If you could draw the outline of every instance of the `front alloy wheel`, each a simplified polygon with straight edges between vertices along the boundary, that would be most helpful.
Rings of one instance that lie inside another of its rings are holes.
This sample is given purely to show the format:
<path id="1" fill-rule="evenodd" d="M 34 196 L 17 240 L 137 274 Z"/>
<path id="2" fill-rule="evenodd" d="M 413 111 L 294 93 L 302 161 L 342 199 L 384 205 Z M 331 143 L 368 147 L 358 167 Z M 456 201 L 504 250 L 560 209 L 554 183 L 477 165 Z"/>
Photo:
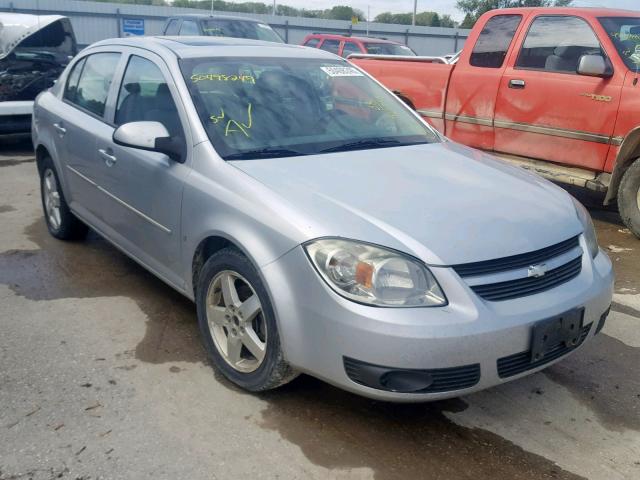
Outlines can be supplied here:
<path id="1" fill-rule="evenodd" d="M 246 373 L 255 371 L 262 363 L 265 357 L 267 337 L 267 325 L 263 316 L 262 307 L 260 300 L 249 282 L 239 274 L 233 271 L 225 270 L 215 276 L 209 287 L 206 300 L 206 314 L 209 327 L 214 344 L 224 360 L 235 370 Z"/>
<path id="2" fill-rule="evenodd" d="M 196 292 L 196 303 L 199 323 L 204 345 L 213 364 L 228 380 L 249 391 L 262 391 L 275 388 L 293 379 L 297 374 L 286 361 L 281 347 L 278 326 L 270 299 L 261 277 L 251 261 L 237 249 L 229 247 L 216 252 L 208 258 L 198 273 Z"/>

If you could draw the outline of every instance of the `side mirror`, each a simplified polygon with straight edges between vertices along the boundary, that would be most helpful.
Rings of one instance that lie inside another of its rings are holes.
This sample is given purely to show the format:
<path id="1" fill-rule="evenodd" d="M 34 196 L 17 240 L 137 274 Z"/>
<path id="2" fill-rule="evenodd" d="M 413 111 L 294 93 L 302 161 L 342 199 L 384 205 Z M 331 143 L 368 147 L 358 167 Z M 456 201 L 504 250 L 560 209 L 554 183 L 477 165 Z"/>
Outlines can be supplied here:
<path id="1" fill-rule="evenodd" d="M 116 129 L 113 134 L 113 140 L 115 144 L 128 147 L 149 151 L 164 153 L 173 160 L 182 163 L 184 162 L 184 145 L 182 141 L 171 136 L 164 125 L 159 122 L 153 121 L 138 121 L 123 124 Z"/>
<path id="2" fill-rule="evenodd" d="M 582 55 L 580 58 L 577 73 L 580 75 L 605 78 L 609 78 L 613 75 L 613 71 L 608 61 L 601 55 Z"/>

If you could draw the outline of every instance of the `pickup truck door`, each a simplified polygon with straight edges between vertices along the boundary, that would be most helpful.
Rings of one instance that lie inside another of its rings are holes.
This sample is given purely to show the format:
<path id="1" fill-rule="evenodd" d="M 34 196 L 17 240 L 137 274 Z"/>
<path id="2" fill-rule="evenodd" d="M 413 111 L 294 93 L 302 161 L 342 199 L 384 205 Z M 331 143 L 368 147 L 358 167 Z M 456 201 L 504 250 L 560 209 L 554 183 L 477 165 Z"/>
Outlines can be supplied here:
<path id="1" fill-rule="evenodd" d="M 585 19 L 575 16 L 543 14 L 533 18 L 519 50 L 512 53 L 500 85 L 494 121 L 495 131 L 495 151 L 560 163 L 576 165 L 593 170 L 602 170 L 609 150 L 619 103 L 624 76 L 623 72 L 614 72 L 610 78 L 593 77 L 576 74 L 581 55 L 601 55 L 610 62 L 593 28 Z"/>
<path id="2" fill-rule="evenodd" d="M 473 49 L 465 48 L 452 73 L 448 88 L 444 115 L 447 136 L 456 141 L 467 145 L 486 150 L 492 150 L 494 146 L 493 127 L 493 119 L 498 91 L 505 68 L 506 59 L 512 46 L 514 37 L 522 21 L 522 14 L 498 14 L 488 17 L 478 34 L 476 29 L 468 41 Z"/>

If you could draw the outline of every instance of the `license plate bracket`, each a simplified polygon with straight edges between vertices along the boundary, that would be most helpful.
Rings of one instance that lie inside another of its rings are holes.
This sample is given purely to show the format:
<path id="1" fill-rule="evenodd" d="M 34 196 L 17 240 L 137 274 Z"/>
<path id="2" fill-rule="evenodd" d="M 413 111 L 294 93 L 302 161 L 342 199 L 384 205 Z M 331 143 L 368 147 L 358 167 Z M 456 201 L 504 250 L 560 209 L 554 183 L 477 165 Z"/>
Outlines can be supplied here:
<path id="1" fill-rule="evenodd" d="M 563 345 L 571 349 L 576 347 L 580 342 L 581 333 L 583 324 L 584 308 L 578 308 L 564 313 L 553 318 L 541 321 L 535 324 L 532 330 L 531 353 L 530 362 L 533 363 L 543 360 L 546 354 L 560 345 Z"/>

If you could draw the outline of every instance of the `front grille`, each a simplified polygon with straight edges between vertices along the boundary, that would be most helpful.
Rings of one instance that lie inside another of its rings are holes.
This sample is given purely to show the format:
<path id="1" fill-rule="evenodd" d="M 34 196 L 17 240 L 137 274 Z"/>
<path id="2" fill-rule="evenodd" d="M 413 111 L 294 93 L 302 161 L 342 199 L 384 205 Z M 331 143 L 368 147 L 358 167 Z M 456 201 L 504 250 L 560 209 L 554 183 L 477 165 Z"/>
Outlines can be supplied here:
<path id="1" fill-rule="evenodd" d="M 534 362 L 531 362 L 531 351 L 529 350 L 498 359 L 497 364 L 498 374 L 500 378 L 507 378 L 538 367 L 548 363 L 563 356 L 576 348 L 584 342 L 588 334 L 592 324 L 590 323 L 582 328 L 580 339 L 575 346 L 568 346 L 563 342 L 557 344 L 549 349 L 542 358 Z"/>
<path id="2" fill-rule="evenodd" d="M 412 393 L 430 393 L 445 392 L 469 388 L 477 384 L 480 379 L 480 364 L 473 364 L 448 368 L 412 370 L 378 366 L 359 361 L 348 357 L 343 358 L 346 375 L 353 381 L 365 386 L 382 390 L 393 391 L 385 385 L 384 376 L 394 372 L 415 372 L 430 375 L 432 379 L 432 383 L 428 387 Z"/>
<path id="3" fill-rule="evenodd" d="M 462 277 L 467 277 L 484 275 L 526 267 L 544 262 L 569 251 L 579 245 L 579 236 L 575 236 L 567 240 L 551 246 L 532 252 L 492 260 L 461 264 L 452 266 L 453 269 Z"/>
<path id="4" fill-rule="evenodd" d="M 502 301 L 535 294 L 553 288 L 574 278 L 581 272 L 582 262 L 581 256 L 580 256 L 561 266 L 549 271 L 544 275 L 540 277 L 527 277 L 503 282 L 472 286 L 471 289 L 483 299 L 491 301 Z"/>

